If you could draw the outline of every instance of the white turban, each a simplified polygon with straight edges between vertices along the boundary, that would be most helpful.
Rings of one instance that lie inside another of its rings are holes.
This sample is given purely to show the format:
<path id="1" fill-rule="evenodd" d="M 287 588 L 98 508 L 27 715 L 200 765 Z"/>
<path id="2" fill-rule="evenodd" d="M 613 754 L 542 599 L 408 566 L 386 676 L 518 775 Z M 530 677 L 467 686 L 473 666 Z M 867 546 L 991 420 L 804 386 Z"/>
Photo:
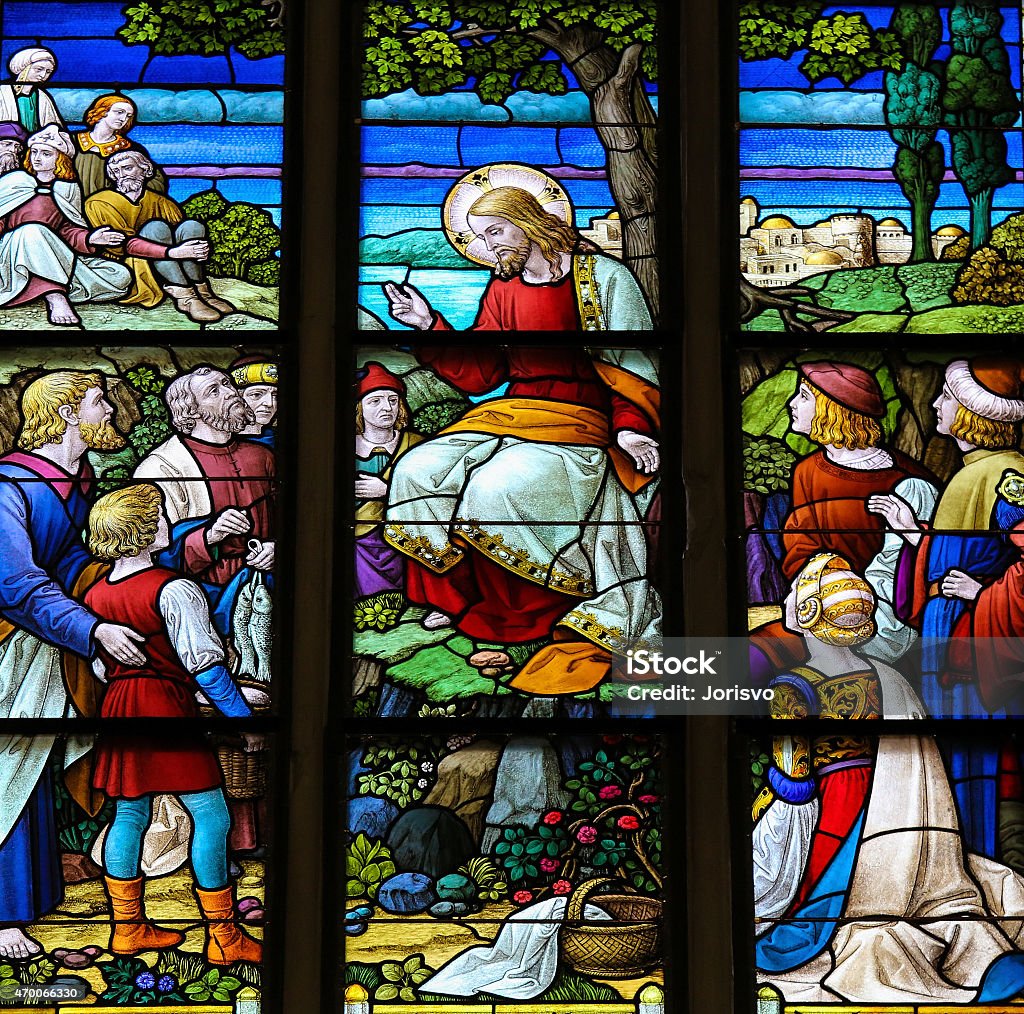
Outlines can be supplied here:
<path id="1" fill-rule="evenodd" d="M 8 69 L 17 78 L 35 62 L 45 59 L 49 61 L 56 67 L 56 58 L 52 52 L 45 48 L 36 47 L 19 50 L 12 55 L 8 63 Z"/>
<path id="2" fill-rule="evenodd" d="M 40 145 L 49 146 L 65 154 L 69 157 L 73 157 L 75 153 L 74 145 L 69 134 L 61 129 L 55 124 L 49 124 L 42 130 L 30 136 L 26 145 L 30 149 L 35 146 Z"/>

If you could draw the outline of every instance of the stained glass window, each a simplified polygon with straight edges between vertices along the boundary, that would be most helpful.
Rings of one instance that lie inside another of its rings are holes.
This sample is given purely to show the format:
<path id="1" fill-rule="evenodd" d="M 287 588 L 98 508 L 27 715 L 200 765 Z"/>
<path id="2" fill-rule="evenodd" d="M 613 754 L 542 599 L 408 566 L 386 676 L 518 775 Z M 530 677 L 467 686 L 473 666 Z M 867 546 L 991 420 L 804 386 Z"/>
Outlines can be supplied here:
<path id="1" fill-rule="evenodd" d="M 89 330 L 263 330 L 279 321 L 281 281 L 285 78 L 283 0 L 251 8 L 239 2 L 186 9 L 166 2 L 133 6 L 114 1 L 9 0 L 0 14 L 0 53 L 5 75 L 0 88 L 0 117 L 4 163 L 0 219 L 6 233 L 22 225 L 47 226 L 60 240 L 37 239 L 15 248 L 5 239 L 5 282 L 0 294 L 0 324 L 20 331 L 81 324 Z"/>
<path id="2" fill-rule="evenodd" d="M 0 975 L 5 1001 L 60 999 L 119 1004 L 181 1003 L 259 995 L 263 963 L 260 939 L 266 916 L 267 859 L 273 847 L 273 723 L 281 682 L 274 637 L 275 555 L 283 507 L 274 454 L 278 350 L 263 347 L 63 347 L 5 348 L 0 355 L 0 511 L 3 515 L 3 622 L 0 638 L 2 762 L 0 766 Z"/>
<path id="3" fill-rule="evenodd" d="M 659 317 L 656 4 L 647 0 L 590 17 L 603 5 L 553 5 L 549 17 L 490 4 L 426 5 L 409 2 L 365 7 L 362 83 L 359 327 L 425 330 L 650 330 Z"/>
<path id="4" fill-rule="evenodd" d="M 1024 907 L 1017 843 L 1021 759 L 1012 718 L 1021 715 L 1018 604 L 1024 403 L 1015 319 L 1020 301 L 1012 239 L 1021 222 L 1020 10 L 1010 4 L 953 2 L 932 4 L 736 5 L 739 119 L 735 140 L 741 286 L 735 334 L 735 555 L 743 581 L 753 676 L 775 692 L 767 717 L 742 723 L 735 738 L 751 791 L 750 831 L 739 832 L 752 860 L 744 871 L 746 1009 L 765 1011 L 1009 1010 L 1022 991 L 1019 923 Z"/>

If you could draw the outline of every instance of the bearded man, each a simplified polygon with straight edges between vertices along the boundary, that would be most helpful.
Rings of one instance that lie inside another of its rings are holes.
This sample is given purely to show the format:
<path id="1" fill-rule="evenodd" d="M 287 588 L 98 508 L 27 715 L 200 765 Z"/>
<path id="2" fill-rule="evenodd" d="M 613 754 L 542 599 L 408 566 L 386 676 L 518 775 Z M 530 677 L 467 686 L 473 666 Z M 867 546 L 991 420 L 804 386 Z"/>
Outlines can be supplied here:
<path id="1" fill-rule="evenodd" d="M 152 451 L 135 469 L 134 479 L 156 483 L 163 493 L 172 530 L 171 565 L 202 581 L 214 602 L 217 627 L 227 635 L 236 594 L 253 569 L 269 572 L 273 569 L 275 550 L 273 534 L 274 453 L 265 446 L 238 436 L 254 422 L 255 416 L 224 371 L 203 365 L 173 380 L 164 393 L 176 434 Z"/>
<path id="2" fill-rule="evenodd" d="M 500 186 L 483 193 L 469 208 L 466 220 L 470 234 L 452 240 L 461 251 L 473 259 L 493 265 L 494 275 L 483 296 L 473 330 L 544 330 L 548 331 L 611 330 L 652 330 L 651 316 L 641 289 L 628 267 L 614 258 L 594 251 L 565 220 L 547 210 L 530 191 L 514 186 Z M 412 285 L 384 284 L 392 318 L 419 330 L 451 331 L 452 327 Z"/>
<path id="3" fill-rule="evenodd" d="M 136 644 L 145 638 L 129 627 L 103 622 L 77 600 L 99 576 L 99 565 L 91 561 L 80 536 L 87 520 L 93 475 L 85 456 L 88 450 L 118 450 L 125 442 L 112 425 L 113 408 L 105 397 L 101 374 L 63 370 L 44 375 L 27 386 L 21 398 L 22 426 L 17 449 L 0 458 L 0 534 L 5 549 L 0 554 L 0 717 L 46 719 L 95 714 L 96 686 L 85 662 L 100 648 L 127 665 L 142 665 L 146 658 Z M 59 904 L 63 891 L 49 758 L 59 740 L 53 735 L 0 735 L 0 959 L 23 960 L 41 950 L 19 925 L 33 922 Z M 96 812 L 82 761 L 90 746 L 70 738 L 63 748 L 68 788 L 85 808 Z"/>
<path id="4" fill-rule="evenodd" d="M 85 201 L 85 213 L 92 226 L 106 227 L 127 237 L 123 247 L 114 251 L 125 255 L 133 277 L 132 288 L 123 303 L 152 307 L 162 302 L 166 293 L 174 302 L 176 309 L 197 323 L 212 323 L 236 308 L 213 292 L 203 267 L 211 252 L 205 224 L 186 217 L 180 205 L 170 198 L 147 187 L 156 172 L 153 162 L 142 152 L 130 150 L 111 155 L 106 163 L 106 173 L 115 188 L 93 192 Z"/>
<path id="5" fill-rule="evenodd" d="M 0 176 L 21 169 L 28 134 L 19 123 L 3 122 L 0 126 Z"/>

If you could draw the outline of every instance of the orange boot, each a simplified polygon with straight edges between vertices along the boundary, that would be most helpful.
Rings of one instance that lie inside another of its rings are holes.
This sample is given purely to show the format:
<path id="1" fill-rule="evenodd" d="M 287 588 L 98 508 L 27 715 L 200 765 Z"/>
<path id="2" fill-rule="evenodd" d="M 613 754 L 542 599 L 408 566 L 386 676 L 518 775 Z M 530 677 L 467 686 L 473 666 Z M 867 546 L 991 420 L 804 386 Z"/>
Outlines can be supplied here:
<path id="1" fill-rule="evenodd" d="M 183 942 L 184 934 L 174 931 L 160 929 L 146 919 L 143 910 L 143 876 L 125 880 L 106 876 L 104 878 L 114 918 L 109 949 L 115 955 L 133 955 L 143 951 L 172 948 Z"/>
<path id="2" fill-rule="evenodd" d="M 218 890 L 205 890 L 196 886 L 194 890 L 204 917 L 207 921 L 207 933 L 205 957 L 208 962 L 215 965 L 229 965 L 239 960 L 257 963 L 262 960 L 262 944 L 246 934 L 237 925 L 234 907 L 233 890 L 230 885 Z"/>

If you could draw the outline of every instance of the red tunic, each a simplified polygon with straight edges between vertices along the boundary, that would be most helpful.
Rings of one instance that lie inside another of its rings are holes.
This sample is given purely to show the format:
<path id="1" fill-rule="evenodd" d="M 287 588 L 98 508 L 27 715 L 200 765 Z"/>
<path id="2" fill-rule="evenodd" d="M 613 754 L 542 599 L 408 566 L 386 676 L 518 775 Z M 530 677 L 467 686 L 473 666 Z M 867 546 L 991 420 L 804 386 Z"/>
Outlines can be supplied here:
<path id="1" fill-rule="evenodd" d="M 198 713 L 194 693 L 196 686 L 192 677 L 183 666 L 169 638 L 158 600 L 163 587 L 181 576 L 165 568 L 152 568 L 113 582 L 106 576 L 90 588 L 85 597 L 86 605 L 105 621 L 128 625 L 145 636 L 146 663 L 141 667 L 124 666 L 101 650 L 99 654 L 106 667 L 109 683 L 100 712 L 103 718 L 173 717 L 194 719 Z M 173 740 L 155 740 L 151 737 L 105 734 L 98 739 L 93 785 L 113 798 L 137 798 L 154 793 L 206 791 L 221 784 L 221 772 L 213 752 L 202 735 L 189 731 L 174 735 Z"/>
<path id="2" fill-rule="evenodd" d="M 273 452 L 263 445 L 252 441 L 234 439 L 223 445 L 212 444 L 183 436 L 183 442 L 195 458 L 210 490 L 213 518 L 227 507 L 244 510 L 252 520 L 252 530 L 244 535 L 229 537 L 211 547 L 207 544 L 204 529 L 198 529 L 186 536 L 184 560 L 188 572 L 212 584 L 225 585 L 243 568 L 248 553 L 247 542 L 252 537 L 266 542 L 274 538 L 272 501 L 274 488 L 275 465 Z"/>
<path id="3" fill-rule="evenodd" d="M 477 317 L 471 330 L 519 330 L 578 331 L 580 325 L 572 272 L 557 281 L 537 284 L 526 283 L 520 275 L 506 281 L 496 277 L 491 280 L 483 295 Z M 455 330 L 439 313 L 431 330 L 448 331 Z"/>
<path id="4" fill-rule="evenodd" d="M 882 516 L 867 511 L 867 500 L 871 495 L 891 492 L 899 483 L 908 478 L 921 478 L 938 485 L 935 477 L 911 459 L 897 451 L 889 451 L 894 465 L 883 469 L 852 469 L 830 461 L 823 450 L 804 458 L 796 467 L 793 476 L 793 508 L 786 520 L 783 539 L 786 554 L 782 562 L 783 573 L 790 581 L 814 555 L 823 552 L 835 553 L 845 558 L 856 572 L 863 574 L 866 567 L 882 548 L 886 527 Z"/>

